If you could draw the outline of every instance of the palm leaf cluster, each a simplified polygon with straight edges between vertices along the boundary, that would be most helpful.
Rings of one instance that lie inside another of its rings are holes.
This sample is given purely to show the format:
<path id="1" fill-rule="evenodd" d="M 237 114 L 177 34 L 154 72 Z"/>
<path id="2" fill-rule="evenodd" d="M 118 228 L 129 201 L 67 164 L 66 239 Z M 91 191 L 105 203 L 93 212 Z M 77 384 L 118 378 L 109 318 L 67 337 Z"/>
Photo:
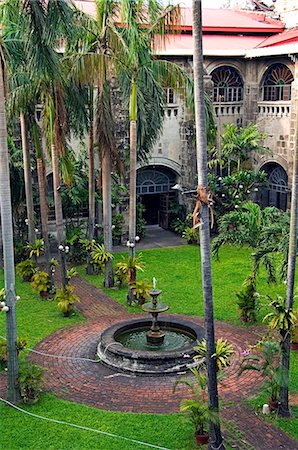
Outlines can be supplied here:
<path id="1" fill-rule="evenodd" d="M 241 208 L 230 212 L 224 215 L 219 221 L 219 235 L 213 240 L 212 247 L 212 252 L 214 256 L 218 257 L 220 247 L 225 244 L 232 244 L 250 247 L 253 251 L 254 273 L 258 270 L 261 263 L 263 263 L 267 271 L 269 282 L 276 282 L 277 277 L 276 270 L 276 256 L 280 255 L 279 271 L 279 275 L 283 280 L 286 272 L 289 236 L 290 215 L 274 207 L 268 207 L 262 210 L 260 206 L 250 201 L 242 204 Z"/>

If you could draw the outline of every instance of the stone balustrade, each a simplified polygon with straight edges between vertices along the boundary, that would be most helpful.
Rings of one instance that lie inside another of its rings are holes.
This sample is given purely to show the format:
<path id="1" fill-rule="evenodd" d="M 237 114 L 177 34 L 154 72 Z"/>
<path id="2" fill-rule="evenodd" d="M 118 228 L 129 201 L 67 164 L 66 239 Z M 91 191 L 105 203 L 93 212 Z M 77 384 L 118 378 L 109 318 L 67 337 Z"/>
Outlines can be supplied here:
<path id="1" fill-rule="evenodd" d="M 243 114 L 243 102 L 227 102 L 223 103 L 219 102 L 215 102 L 213 103 L 214 107 L 214 112 L 216 116 L 216 117 L 229 116 L 233 116 L 231 117 L 238 116 L 242 116 Z"/>
<path id="2" fill-rule="evenodd" d="M 269 102 L 258 102 L 258 116 L 261 117 L 289 117 L 291 112 L 291 102 L 289 101 L 273 101 Z"/>

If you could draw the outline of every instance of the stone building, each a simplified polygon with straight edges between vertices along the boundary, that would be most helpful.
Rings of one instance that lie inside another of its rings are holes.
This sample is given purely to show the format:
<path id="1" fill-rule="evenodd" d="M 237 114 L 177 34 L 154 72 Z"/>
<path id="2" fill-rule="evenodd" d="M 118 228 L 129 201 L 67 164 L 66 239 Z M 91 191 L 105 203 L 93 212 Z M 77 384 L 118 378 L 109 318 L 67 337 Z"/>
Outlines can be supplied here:
<path id="1" fill-rule="evenodd" d="M 264 143 L 272 153 L 253 158 L 255 170 L 266 170 L 269 180 L 268 188 L 262 192 L 261 202 L 263 206 L 272 205 L 285 209 L 289 203 L 296 127 L 296 115 L 298 100 L 298 0 L 275 0 L 274 9 L 266 8 L 261 1 L 252 2 L 257 6 L 257 10 L 203 9 L 203 46 L 206 84 L 211 92 L 217 124 L 220 146 L 220 135 L 224 124 L 231 122 L 243 127 L 251 121 L 259 126 L 259 130 L 269 135 Z M 163 131 L 153 150 L 147 166 L 138 168 L 137 191 L 150 214 L 149 221 L 167 228 L 169 204 L 176 194 L 171 188 L 177 183 L 186 188 L 196 188 L 196 157 L 194 145 L 194 120 L 179 95 L 167 88 L 167 103 Z M 174 61 L 192 72 L 193 45 L 192 38 L 192 13 L 190 8 L 182 8 L 182 25 L 176 34 L 170 36 L 165 46 L 158 51 L 158 56 Z M 92 14 L 93 2 L 83 1 L 76 4 Z"/>

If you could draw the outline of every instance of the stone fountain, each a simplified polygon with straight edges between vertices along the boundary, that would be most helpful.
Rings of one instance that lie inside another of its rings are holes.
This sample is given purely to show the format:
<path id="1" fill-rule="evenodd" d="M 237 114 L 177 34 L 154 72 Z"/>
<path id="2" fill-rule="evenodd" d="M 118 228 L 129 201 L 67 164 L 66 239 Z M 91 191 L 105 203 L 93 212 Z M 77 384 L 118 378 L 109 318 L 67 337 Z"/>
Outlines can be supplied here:
<path id="1" fill-rule="evenodd" d="M 193 365 L 195 353 L 194 348 L 197 341 L 204 339 L 204 329 L 190 320 L 176 316 L 167 316 L 159 319 L 159 314 L 165 312 L 169 309 L 168 305 L 157 301 L 161 291 L 154 287 L 149 293 L 152 300 L 141 306 L 144 312 L 151 314 L 152 319 L 140 318 L 121 322 L 108 328 L 101 334 L 98 346 L 97 353 L 102 362 L 115 369 L 147 375 L 184 372 Z"/>

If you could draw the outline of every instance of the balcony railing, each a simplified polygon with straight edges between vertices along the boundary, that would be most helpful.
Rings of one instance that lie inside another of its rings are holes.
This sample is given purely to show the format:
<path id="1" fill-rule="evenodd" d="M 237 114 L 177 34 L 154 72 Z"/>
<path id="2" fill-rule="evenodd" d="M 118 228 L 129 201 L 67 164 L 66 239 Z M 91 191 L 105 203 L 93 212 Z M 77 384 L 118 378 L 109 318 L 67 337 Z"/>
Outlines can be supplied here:
<path id="1" fill-rule="evenodd" d="M 270 102 L 258 102 L 258 113 L 259 117 L 275 117 L 280 118 L 285 117 L 289 117 L 291 112 L 291 102 L 289 101 L 283 101 L 275 102 L 277 101 L 274 101 Z"/>
<path id="2" fill-rule="evenodd" d="M 233 102 L 229 103 L 217 103 L 217 102 L 213 104 L 214 106 L 214 110 L 216 117 L 229 116 L 241 116 L 243 113 L 243 102 L 239 102 L 237 103 Z"/>

